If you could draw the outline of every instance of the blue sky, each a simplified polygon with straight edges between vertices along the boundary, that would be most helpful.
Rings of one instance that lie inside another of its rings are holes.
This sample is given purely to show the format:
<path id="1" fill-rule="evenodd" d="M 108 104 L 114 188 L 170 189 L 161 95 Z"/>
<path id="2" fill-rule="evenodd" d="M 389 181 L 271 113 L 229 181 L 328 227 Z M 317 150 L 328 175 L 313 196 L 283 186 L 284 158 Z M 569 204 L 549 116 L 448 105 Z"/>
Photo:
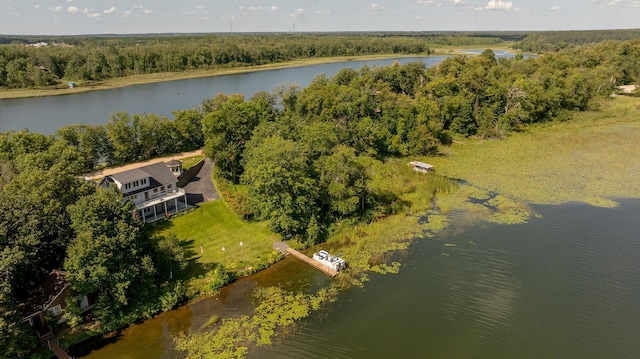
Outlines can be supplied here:
<path id="1" fill-rule="evenodd" d="M 276 0 L 172 0 L 0 0 L 0 34 L 43 34 L 68 35 L 77 34 L 187 32 L 246 32 L 375 31 L 435 31 L 444 30 L 465 31 L 498 30 L 550 30 L 640 28 L 640 0 L 368 0 L 304 0 L 298 1 Z"/>

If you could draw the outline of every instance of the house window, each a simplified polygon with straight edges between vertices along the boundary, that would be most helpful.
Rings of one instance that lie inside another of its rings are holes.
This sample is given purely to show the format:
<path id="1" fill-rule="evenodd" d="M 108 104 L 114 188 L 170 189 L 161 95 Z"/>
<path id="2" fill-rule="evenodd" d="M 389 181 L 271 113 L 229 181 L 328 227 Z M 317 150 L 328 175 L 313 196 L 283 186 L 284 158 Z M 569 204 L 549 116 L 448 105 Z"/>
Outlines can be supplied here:
<path id="1" fill-rule="evenodd" d="M 160 189 L 163 194 L 165 191 L 165 187 L 163 186 L 162 185 Z"/>
<path id="2" fill-rule="evenodd" d="M 167 189 L 171 189 L 172 188 L 172 184 L 168 184 L 167 187 Z"/>
<path id="3" fill-rule="evenodd" d="M 61 305 L 57 305 L 53 307 L 48 309 L 47 311 L 55 316 L 60 315 L 62 312 Z"/>
<path id="4" fill-rule="evenodd" d="M 153 191 L 154 194 L 157 194 L 158 192 L 158 188 L 154 188 Z"/>
<path id="5" fill-rule="evenodd" d="M 88 297 L 85 295 L 82 299 L 80 303 L 80 309 L 84 309 L 88 307 L 89 305 Z"/>

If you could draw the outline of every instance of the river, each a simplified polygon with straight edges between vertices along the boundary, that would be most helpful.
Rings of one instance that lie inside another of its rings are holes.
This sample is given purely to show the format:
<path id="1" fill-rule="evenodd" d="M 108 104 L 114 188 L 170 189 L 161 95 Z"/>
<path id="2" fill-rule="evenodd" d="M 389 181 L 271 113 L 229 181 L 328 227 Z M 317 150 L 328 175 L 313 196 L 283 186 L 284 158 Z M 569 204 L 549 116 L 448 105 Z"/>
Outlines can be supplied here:
<path id="1" fill-rule="evenodd" d="M 307 86 L 316 75 L 323 73 L 331 77 L 341 69 L 347 67 L 359 69 L 363 66 L 385 66 L 397 61 L 402 64 L 414 61 L 422 61 L 429 67 L 443 60 L 444 56 L 435 57 L 413 57 L 393 59 L 362 60 L 259 71 L 255 72 L 153 83 L 70 95 L 0 100 L 0 132 L 27 129 L 33 132 L 48 134 L 54 133 L 57 129 L 66 125 L 79 123 L 92 124 L 102 124 L 107 123 L 111 114 L 121 111 L 132 114 L 153 113 L 173 118 L 172 112 L 176 110 L 192 109 L 199 105 L 203 99 L 214 97 L 218 93 L 242 93 L 248 98 L 261 91 L 270 91 L 280 85 L 296 85 L 302 88 Z"/>
<path id="2" fill-rule="evenodd" d="M 250 357 L 263 359 L 280 358 L 637 358 L 640 354 L 640 276 L 640 199 L 624 200 L 618 208 L 608 209 L 573 203 L 557 206 L 534 206 L 537 216 L 522 225 L 468 224 L 463 216 L 453 216 L 450 228 L 435 238 L 415 240 L 408 251 L 398 254 L 396 259 L 403 264 L 398 275 L 373 275 L 364 288 L 355 288 L 341 294 L 337 302 L 305 322 L 297 334 L 281 339 L 277 345 L 252 351 Z M 280 284 L 294 288 L 315 287 L 330 279 L 290 257 L 269 269 L 241 280 L 226 288 L 219 298 L 194 303 L 125 330 L 107 345 L 88 354 L 86 358 L 169 358 L 180 357 L 171 348 L 171 337 L 188 330 L 196 330 L 214 315 L 222 317 L 244 313 L 250 305 L 250 293 L 254 287 Z"/>

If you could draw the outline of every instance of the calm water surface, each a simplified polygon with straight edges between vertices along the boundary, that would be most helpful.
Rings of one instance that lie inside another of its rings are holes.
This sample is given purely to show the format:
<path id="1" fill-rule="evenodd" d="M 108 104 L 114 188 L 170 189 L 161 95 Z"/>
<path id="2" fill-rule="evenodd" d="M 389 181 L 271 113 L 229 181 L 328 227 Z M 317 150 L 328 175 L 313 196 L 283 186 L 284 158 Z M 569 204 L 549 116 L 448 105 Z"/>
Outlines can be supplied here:
<path id="1" fill-rule="evenodd" d="M 404 264 L 399 275 L 374 276 L 364 289 L 355 289 L 343 295 L 323 319 L 313 319 L 297 336 L 287 339 L 280 345 L 258 351 L 252 357 L 261 358 L 640 358 L 640 200 L 623 200 L 621 208 L 605 209 L 579 204 L 535 207 L 544 218 L 534 218 L 527 224 L 510 226 L 487 224 L 457 228 L 436 239 L 418 239 L 400 260 Z M 444 243 L 456 245 L 448 248 Z"/>
<path id="2" fill-rule="evenodd" d="M 33 132 L 48 134 L 65 125 L 78 123 L 101 124 L 108 122 L 110 115 L 116 112 L 123 111 L 131 114 L 138 113 L 154 113 L 173 118 L 172 111 L 195 108 L 206 98 L 211 98 L 220 93 L 242 93 L 248 98 L 261 91 L 271 91 L 275 86 L 290 84 L 306 87 L 316 75 L 323 73 L 330 77 L 335 75 L 341 69 L 347 67 L 359 69 L 363 66 L 385 66 L 397 61 L 402 64 L 413 61 L 422 61 L 429 67 L 441 61 L 446 57 L 412 57 L 408 58 L 342 62 L 230 75 L 162 82 L 62 96 L 0 100 L 0 132 L 11 130 L 21 130 L 26 128 Z"/>
<path id="3" fill-rule="evenodd" d="M 345 293 L 321 315 L 311 318 L 296 336 L 285 338 L 277 345 L 253 351 L 249 357 L 263 359 L 278 358 L 640 358 L 640 232 L 640 200 L 622 200 L 620 208 L 606 209 L 579 204 L 534 207 L 540 216 L 523 225 L 466 224 L 461 216 L 455 217 L 450 230 L 433 239 L 417 239 L 408 251 L 395 258 L 403 264 L 398 275 L 374 275 L 364 288 L 355 288 Z M 281 282 L 292 289 L 311 288 L 322 285 L 329 279 L 292 258 L 288 259 L 254 276 L 243 279 L 225 290 L 218 300 L 201 301 L 126 330 L 121 338 L 113 338 L 113 343 L 91 353 L 86 358 L 179 358 L 171 349 L 171 336 L 186 330 L 196 330 L 214 314 L 220 317 L 244 313 L 250 305 L 250 292 L 256 286 L 276 285 Z"/>

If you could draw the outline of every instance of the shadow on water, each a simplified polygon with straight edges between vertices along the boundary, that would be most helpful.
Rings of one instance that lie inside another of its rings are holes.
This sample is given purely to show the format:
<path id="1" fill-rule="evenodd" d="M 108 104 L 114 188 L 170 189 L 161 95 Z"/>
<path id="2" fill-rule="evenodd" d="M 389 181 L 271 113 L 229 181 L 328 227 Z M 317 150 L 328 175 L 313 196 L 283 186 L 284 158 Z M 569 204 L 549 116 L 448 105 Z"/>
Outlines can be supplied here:
<path id="1" fill-rule="evenodd" d="M 117 331 L 108 334 L 95 336 L 88 339 L 69 348 L 68 354 L 75 358 L 80 358 L 89 355 L 92 351 L 99 350 L 104 347 L 116 343 L 122 336 L 121 331 Z"/>

